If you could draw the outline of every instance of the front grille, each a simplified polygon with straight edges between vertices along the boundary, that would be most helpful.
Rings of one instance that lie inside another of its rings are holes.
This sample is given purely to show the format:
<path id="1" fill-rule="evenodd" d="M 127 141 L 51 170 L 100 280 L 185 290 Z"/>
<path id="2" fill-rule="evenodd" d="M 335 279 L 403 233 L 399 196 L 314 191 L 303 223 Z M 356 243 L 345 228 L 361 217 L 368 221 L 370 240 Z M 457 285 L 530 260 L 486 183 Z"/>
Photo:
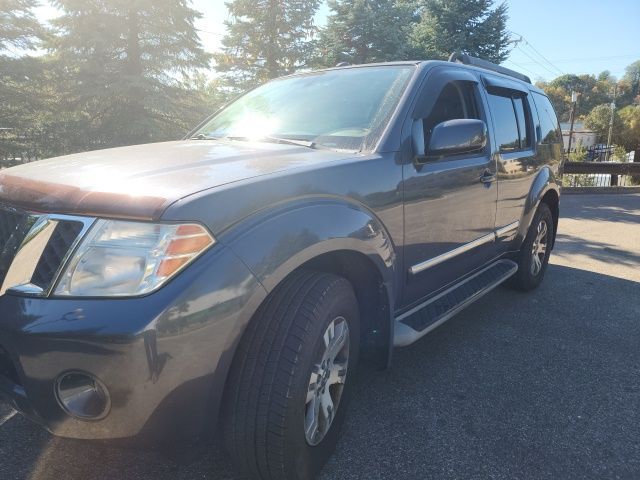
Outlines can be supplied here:
<path id="1" fill-rule="evenodd" d="M 55 279 L 56 275 L 60 268 L 69 251 L 83 229 L 83 223 L 74 221 L 60 221 L 56 227 L 38 263 L 32 278 L 31 283 L 44 289 L 47 289 Z"/>
<path id="2" fill-rule="evenodd" d="M 79 217 L 71 217 L 63 215 L 37 215 L 0 205 L 0 296 L 7 288 L 30 284 L 31 292 L 34 292 L 33 287 L 39 287 L 38 293 L 47 294 L 61 269 L 65 260 L 78 239 L 93 220 Z"/>
<path id="3" fill-rule="evenodd" d="M 0 284 L 1 286 L 15 256 L 17 251 L 33 223 L 34 218 L 24 212 L 4 207 L 0 207 Z"/>

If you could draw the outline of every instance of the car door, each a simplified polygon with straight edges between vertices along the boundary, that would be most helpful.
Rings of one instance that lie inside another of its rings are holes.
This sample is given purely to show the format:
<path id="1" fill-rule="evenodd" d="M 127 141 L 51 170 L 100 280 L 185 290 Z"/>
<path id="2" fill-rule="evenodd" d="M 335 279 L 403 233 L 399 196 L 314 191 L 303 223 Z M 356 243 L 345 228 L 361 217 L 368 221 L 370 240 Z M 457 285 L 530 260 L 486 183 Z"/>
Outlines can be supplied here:
<path id="1" fill-rule="evenodd" d="M 482 75 L 482 82 L 485 88 L 487 102 L 492 120 L 492 150 L 497 160 L 497 181 L 498 198 L 496 220 L 496 228 L 499 239 L 499 246 L 502 251 L 510 249 L 510 242 L 517 232 L 534 176 L 541 165 L 536 156 L 535 131 L 529 90 L 521 83 L 492 75 Z"/>
<path id="2" fill-rule="evenodd" d="M 478 119 L 487 122 L 487 114 L 480 90 L 479 78 L 471 71 L 453 67 L 436 67 L 428 75 L 419 93 L 409 120 L 411 131 L 412 157 L 403 166 L 405 235 L 404 262 L 407 277 L 402 302 L 407 306 L 453 282 L 488 261 L 495 253 L 494 235 L 497 193 L 495 181 L 496 163 L 488 143 L 484 149 L 472 153 L 448 155 L 431 159 L 421 159 L 420 153 L 429 143 L 430 136 L 435 126 L 444 121 L 459 119 Z"/>

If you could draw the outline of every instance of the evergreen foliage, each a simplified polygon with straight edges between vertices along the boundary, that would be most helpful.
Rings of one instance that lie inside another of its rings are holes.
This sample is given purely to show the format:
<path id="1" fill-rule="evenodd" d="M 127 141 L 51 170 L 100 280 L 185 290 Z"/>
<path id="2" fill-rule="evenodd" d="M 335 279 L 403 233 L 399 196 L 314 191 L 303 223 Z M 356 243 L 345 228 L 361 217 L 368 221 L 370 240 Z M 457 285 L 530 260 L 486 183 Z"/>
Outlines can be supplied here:
<path id="1" fill-rule="evenodd" d="M 506 29 L 507 13 L 507 5 L 503 3 L 495 7 L 492 0 L 424 0 L 421 10 L 421 18 L 411 32 L 410 40 L 415 56 L 421 59 L 447 59 L 452 52 L 457 51 L 488 60 L 495 63 L 500 63 L 508 58 L 508 34 Z"/>
<path id="2" fill-rule="evenodd" d="M 322 32 L 318 47 L 316 64 L 323 66 L 333 66 L 340 62 L 346 62 L 357 64 L 380 62 L 405 59 L 409 55 L 408 36 L 414 22 L 414 7 L 410 3 L 394 0 L 332 0 L 328 3 L 332 13 L 329 17 L 327 26 Z"/>
<path id="3" fill-rule="evenodd" d="M 231 17 L 226 23 L 228 32 L 222 42 L 222 52 L 215 56 L 218 71 L 224 73 L 227 84 L 231 91 L 236 92 L 246 90 L 267 80 L 291 73 L 297 70 L 308 66 L 313 52 L 313 44 L 311 40 L 317 30 L 313 21 L 321 0 L 233 0 L 226 4 Z"/>
<path id="4" fill-rule="evenodd" d="M 186 1 L 164 0 L 57 0 L 53 3 L 64 13 L 53 21 L 54 34 L 46 44 L 54 62 L 54 73 L 61 91 L 61 105 L 67 112 L 71 112 L 69 130 L 75 137 L 72 142 L 76 148 L 81 149 L 141 143 L 179 137 L 183 130 L 182 119 L 188 114 L 182 106 L 184 92 L 181 82 L 187 75 L 208 65 L 208 58 L 201 46 L 193 21 L 201 15 L 189 7 Z"/>

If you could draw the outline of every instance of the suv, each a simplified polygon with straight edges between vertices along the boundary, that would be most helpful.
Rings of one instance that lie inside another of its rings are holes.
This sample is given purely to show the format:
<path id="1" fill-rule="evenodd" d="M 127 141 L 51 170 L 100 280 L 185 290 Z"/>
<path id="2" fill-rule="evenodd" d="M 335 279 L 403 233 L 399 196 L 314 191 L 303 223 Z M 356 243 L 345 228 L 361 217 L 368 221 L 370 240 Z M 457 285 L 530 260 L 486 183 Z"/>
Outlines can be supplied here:
<path id="1" fill-rule="evenodd" d="M 409 345 L 505 280 L 521 290 L 532 290 L 541 283 L 554 242 L 559 212 L 558 170 L 563 154 L 557 119 L 548 98 L 523 75 L 463 54 L 448 61 L 403 62 L 343 67 L 283 77 L 253 90 L 216 113 L 182 141 L 87 152 L 11 168 L 0 172 L 0 391 L 15 408 L 56 435 L 83 439 L 195 437 L 207 432 L 221 435 L 240 473 L 255 478 L 309 478 L 319 470 L 335 446 L 359 363 L 388 366 L 394 346 Z"/>

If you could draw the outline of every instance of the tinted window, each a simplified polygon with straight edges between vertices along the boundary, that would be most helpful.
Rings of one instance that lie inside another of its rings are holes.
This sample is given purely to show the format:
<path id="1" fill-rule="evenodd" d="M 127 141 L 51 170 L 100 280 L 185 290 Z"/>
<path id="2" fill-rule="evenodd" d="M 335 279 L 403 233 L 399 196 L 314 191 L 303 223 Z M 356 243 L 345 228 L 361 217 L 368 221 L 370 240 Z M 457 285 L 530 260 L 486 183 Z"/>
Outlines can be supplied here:
<path id="1" fill-rule="evenodd" d="M 530 115 L 526 98 L 522 96 L 512 98 L 516 114 L 520 136 L 520 148 L 523 149 L 531 146 L 531 138 L 529 134 L 531 130 L 530 119 Z"/>
<path id="2" fill-rule="evenodd" d="M 375 67 L 338 69 L 288 77 L 271 81 L 251 91 L 228 106 L 201 128 L 198 133 L 208 137 L 229 137 L 268 141 L 268 136 L 310 141 L 329 147 L 358 150 L 371 148 L 376 143 L 402 95 L 415 68 L 406 66 L 381 66 Z"/>
<path id="3" fill-rule="evenodd" d="M 561 140 L 561 135 L 559 132 L 559 126 L 555 112 L 549 100 L 546 96 L 537 93 L 533 93 L 534 101 L 538 111 L 540 123 L 541 135 L 541 143 L 559 143 Z"/>
<path id="4" fill-rule="evenodd" d="M 512 98 L 500 95 L 488 94 L 489 105 L 494 123 L 494 132 L 500 151 L 510 151 L 520 149 L 520 142 L 518 126 Z"/>
<path id="5" fill-rule="evenodd" d="M 445 121 L 459 119 L 480 119 L 479 115 L 475 95 L 473 84 L 468 82 L 451 82 L 444 87 L 434 105 L 428 117 L 424 119 L 424 123 L 425 137 L 427 138 L 435 126 Z"/>

